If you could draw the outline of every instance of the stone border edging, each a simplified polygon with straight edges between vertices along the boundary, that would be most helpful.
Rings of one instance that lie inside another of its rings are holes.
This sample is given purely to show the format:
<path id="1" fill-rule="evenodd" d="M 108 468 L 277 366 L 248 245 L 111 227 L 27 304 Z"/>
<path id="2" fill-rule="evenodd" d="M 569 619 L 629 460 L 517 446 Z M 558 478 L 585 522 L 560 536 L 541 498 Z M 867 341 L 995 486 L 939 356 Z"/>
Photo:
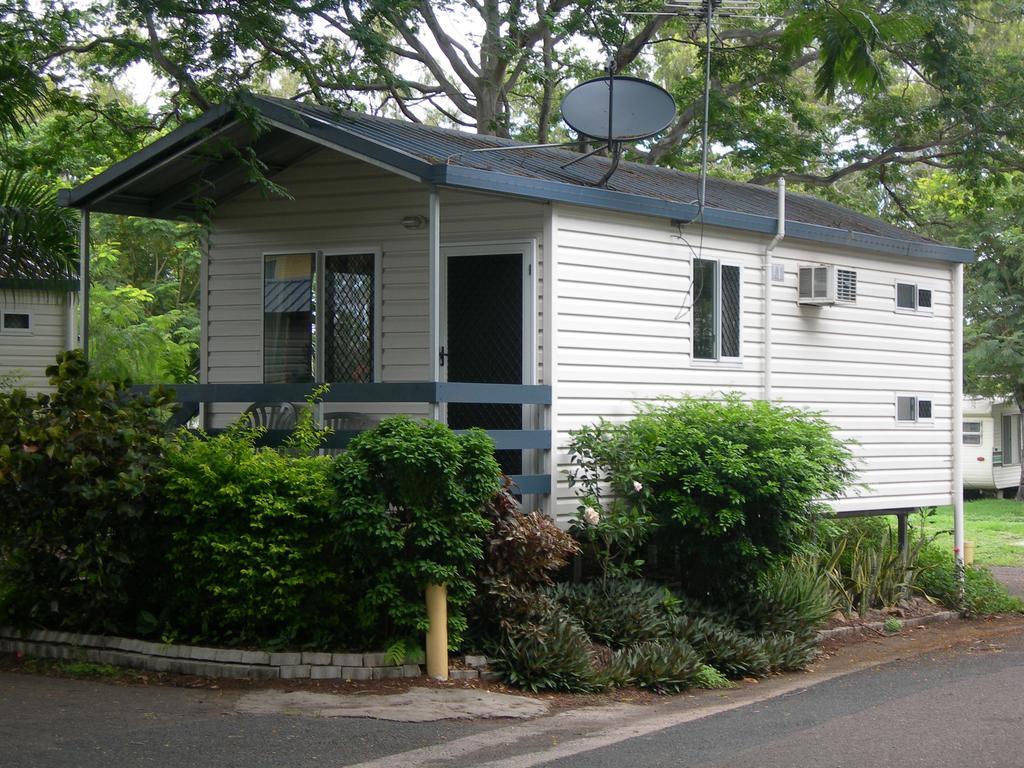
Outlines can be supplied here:
<path id="1" fill-rule="evenodd" d="M 884 622 L 871 622 L 833 628 L 819 631 L 817 638 L 821 641 L 857 634 L 865 630 L 872 630 L 884 632 Z M 928 615 L 903 619 L 898 618 L 902 623 L 902 628 L 931 624 L 958 618 L 961 614 L 956 611 L 945 611 Z M 897 636 L 898 632 L 892 634 Z"/>
<path id="2" fill-rule="evenodd" d="M 0 627 L 0 653 L 22 653 L 43 658 L 81 661 L 162 672 L 210 677 L 262 679 L 314 679 L 371 680 L 418 677 L 423 673 L 419 664 L 388 665 L 383 653 L 272 652 L 157 643 L 127 638 L 45 630 L 20 631 L 7 627 Z M 450 669 L 450 679 L 463 680 L 489 677 L 486 658 L 481 656 L 465 656 L 466 668 Z"/>

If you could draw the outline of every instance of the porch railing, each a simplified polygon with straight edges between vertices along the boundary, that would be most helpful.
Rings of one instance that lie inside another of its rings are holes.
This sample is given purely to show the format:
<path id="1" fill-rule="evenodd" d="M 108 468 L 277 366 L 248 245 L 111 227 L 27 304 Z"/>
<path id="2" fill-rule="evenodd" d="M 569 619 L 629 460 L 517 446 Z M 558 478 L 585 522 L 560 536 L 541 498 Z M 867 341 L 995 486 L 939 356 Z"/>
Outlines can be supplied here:
<path id="1" fill-rule="evenodd" d="M 547 385 L 532 385 L 448 382 L 403 382 L 366 384 L 334 383 L 322 398 L 322 403 L 371 404 L 443 404 L 448 403 L 537 405 L 541 411 L 551 404 L 551 387 Z M 284 402 L 299 403 L 304 401 L 318 385 L 310 384 L 180 384 L 166 385 L 174 391 L 183 415 L 194 413 L 200 404 L 243 404 Z M 549 452 L 551 447 L 551 429 L 486 430 L 498 450 L 533 450 Z M 510 475 L 510 479 L 523 494 L 546 494 L 551 492 L 551 475 L 539 474 Z M 324 448 L 342 448 L 362 430 L 337 430 L 324 443 Z M 291 432 L 286 430 L 270 430 L 260 442 L 265 445 L 279 445 Z M 149 384 L 132 387 L 132 393 L 144 393 L 150 389 Z M 205 429 L 210 434 L 221 433 L 223 429 Z M 536 422 L 547 423 L 540 412 Z"/>

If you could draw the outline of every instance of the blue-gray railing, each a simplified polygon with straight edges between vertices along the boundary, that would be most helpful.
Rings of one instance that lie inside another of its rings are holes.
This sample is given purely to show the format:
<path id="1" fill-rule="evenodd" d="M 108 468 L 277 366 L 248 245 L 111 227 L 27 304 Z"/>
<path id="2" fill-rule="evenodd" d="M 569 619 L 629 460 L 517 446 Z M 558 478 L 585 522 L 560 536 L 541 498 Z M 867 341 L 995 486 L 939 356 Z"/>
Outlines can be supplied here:
<path id="1" fill-rule="evenodd" d="M 333 383 L 321 399 L 323 403 L 423 403 L 427 404 L 462 403 L 509 404 L 550 406 L 552 397 L 550 385 L 529 385 L 451 382 L 403 382 L 363 384 Z M 199 404 L 231 403 L 236 404 L 284 402 L 299 403 L 304 401 L 318 385 L 310 384 L 175 384 L 166 386 L 174 391 L 183 415 L 195 413 Z M 547 429 L 520 429 L 516 430 L 487 430 L 497 449 L 550 451 L 551 431 Z M 551 474 L 522 474 L 509 477 L 523 494 L 545 494 L 551 491 Z M 362 430 L 337 430 L 325 440 L 324 448 L 342 448 Z M 291 432 L 274 430 L 266 433 L 260 442 L 266 445 L 280 444 Z M 132 387 L 133 393 L 143 393 L 152 388 L 146 384 Z M 220 433 L 222 429 L 207 429 L 210 434 Z"/>

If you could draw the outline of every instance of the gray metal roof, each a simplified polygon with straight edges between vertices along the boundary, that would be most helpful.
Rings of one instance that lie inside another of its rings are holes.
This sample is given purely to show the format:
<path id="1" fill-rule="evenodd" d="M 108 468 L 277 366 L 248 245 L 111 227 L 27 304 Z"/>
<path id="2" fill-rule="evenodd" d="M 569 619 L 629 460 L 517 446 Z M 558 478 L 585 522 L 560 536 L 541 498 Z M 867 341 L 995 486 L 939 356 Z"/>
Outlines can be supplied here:
<path id="1" fill-rule="evenodd" d="M 479 152 L 474 149 L 524 146 L 516 141 L 261 96 L 246 98 L 271 128 L 257 139 L 248 125 L 223 104 L 63 196 L 64 205 L 168 218 L 195 215 L 190 198 L 201 188 L 216 201 L 229 198 L 249 185 L 244 169 L 211 155 L 212 137 L 254 147 L 272 172 L 324 145 L 374 161 L 429 184 L 513 195 L 689 221 L 696 217 L 697 175 L 674 170 L 624 161 L 603 189 L 593 186 L 608 170 L 610 160 L 594 156 L 563 168 L 581 154 L 562 148 L 535 148 Z M 942 245 L 911 231 L 807 195 L 786 192 L 786 236 L 886 254 L 965 262 L 974 260 L 971 250 Z M 706 224 L 767 234 L 777 229 L 777 194 L 774 189 L 711 177 L 707 185 Z"/>

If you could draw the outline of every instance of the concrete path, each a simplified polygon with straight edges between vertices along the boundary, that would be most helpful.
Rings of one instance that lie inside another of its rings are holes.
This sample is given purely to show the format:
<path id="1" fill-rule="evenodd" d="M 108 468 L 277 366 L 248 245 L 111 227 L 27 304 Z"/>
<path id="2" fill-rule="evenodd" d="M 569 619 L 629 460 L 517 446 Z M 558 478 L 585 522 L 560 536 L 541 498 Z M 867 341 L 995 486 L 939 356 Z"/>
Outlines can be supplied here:
<path id="1" fill-rule="evenodd" d="M 990 569 L 995 577 L 1006 586 L 1011 595 L 1024 599 L 1024 568 L 993 566 L 989 566 Z"/>

